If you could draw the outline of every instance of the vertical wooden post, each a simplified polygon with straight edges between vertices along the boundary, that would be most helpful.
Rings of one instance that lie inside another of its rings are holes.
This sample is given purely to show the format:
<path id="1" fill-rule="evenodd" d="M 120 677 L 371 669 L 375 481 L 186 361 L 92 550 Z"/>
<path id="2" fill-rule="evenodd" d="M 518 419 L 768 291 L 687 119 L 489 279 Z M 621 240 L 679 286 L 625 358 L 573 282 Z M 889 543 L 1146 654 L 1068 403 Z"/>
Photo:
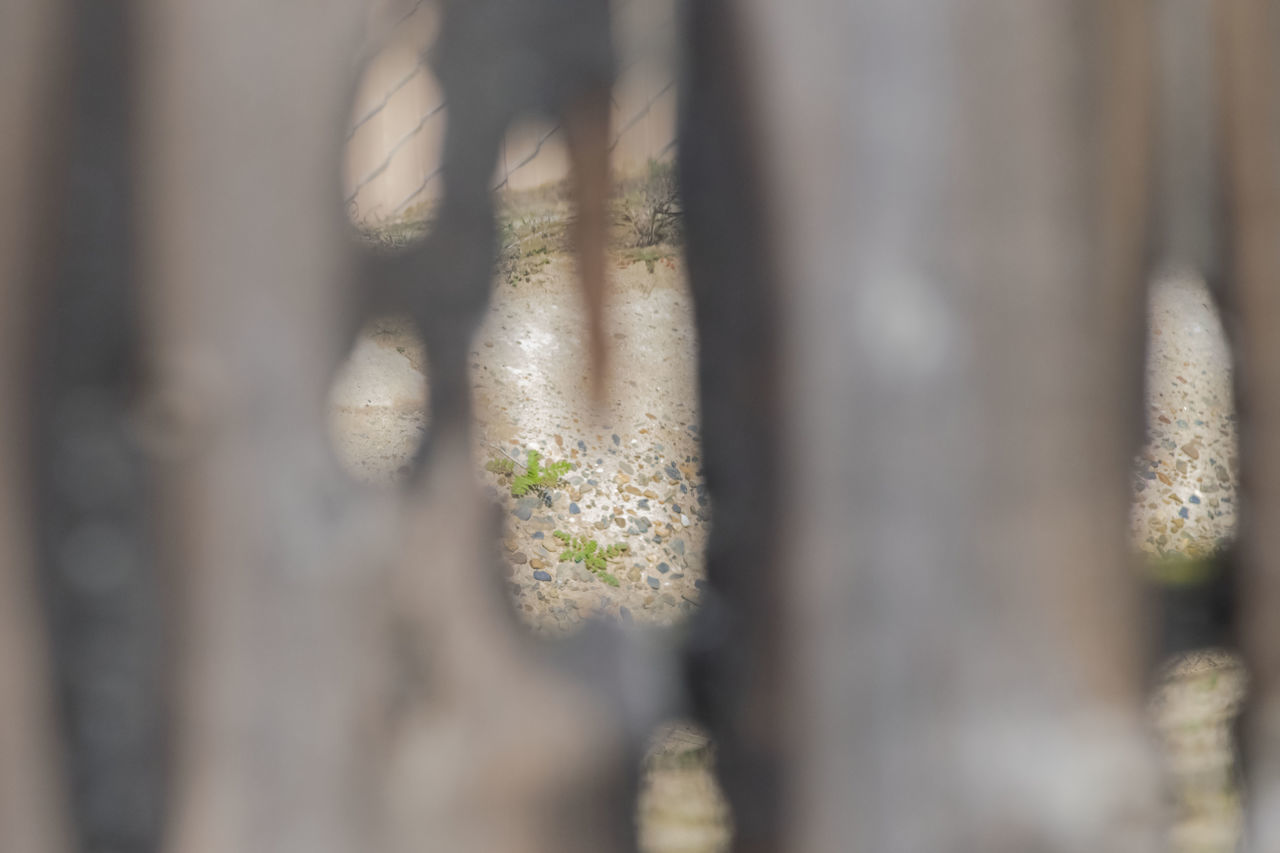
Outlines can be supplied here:
<path id="1" fill-rule="evenodd" d="M 31 351 L 30 320 L 47 247 L 48 181 L 57 165 L 51 151 L 62 106 L 58 81 L 65 68 L 64 3 L 35 0 L 5 0 L 0 5 L 0 120 L 6 129 L 0 136 L 0 850 L 4 853 L 66 853 L 70 847 L 52 700 L 45 632 L 36 590 L 29 455 Z"/>
<path id="2" fill-rule="evenodd" d="M 789 684 L 792 850 L 1152 850 L 1157 842 L 1153 768 L 1142 733 L 1140 632 L 1134 575 L 1126 559 L 1127 466 L 1139 419 L 1149 22 L 1145 4 L 956 0 L 920 8 L 893 2 L 779 4 L 758 0 L 743 4 L 762 102 L 766 172 L 782 269 L 785 557 L 777 569 L 788 574 Z"/>
<path id="3" fill-rule="evenodd" d="M 148 424 L 159 467 L 164 557 L 175 574 L 176 762 L 168 849 L 174 853 L 471 850 L 489 853 L 621 853 L 633 844 L 630 791 L 639 762 L 624 732 L 643 732 L 673 688 L 629 681 L 659 668 L 610 658 L 607 650 L 635 648 L 606 637 L 585 638 L 576 655 L 601 677 L 585 681 L 523 633 L 503 599 L 492 509 L 480 495 L 466 438 L 466 386 L 450 399 L 452 428 L 436 436 L 427 471 L 398 492 L 361 489 L 339 470 L 327 439 L 326 392 L 353 326 L 351 288 L 388 287 L 387 280 L 358 281 L 357 250 L 340 206 L 340 157 L 363 3 L 356 0 L 272 3 L 147 0 L 143 5 L 141 140 L 143 255 L 147 329 L 153 361 Z M 445 223 L 469 275 L 448 280 L 455 267 L 413 268 L 399 255 L 400 309 L 421 308 L 421 318 L 445 323 L 458 315 L 453 296 L 483 306 L 489 266 L 487 205 Z M 524 5 L 496 3 L 478 21 L 508 23 Z M 486 201 L 490 169 L 480 160 L 473 192 Z M 618 672 L 626 673 L 626 691 L 595 690 Z M 622 709 L 611 703 L 621 691 L 640 698 Z M 465 354 L 466 326 L 450 332 Z M 390 273 L 371 263 L 369 279 Z M 462 36 L 485 37 L 479 25 Z"/>
<path id="4" fill-rule="evenodd" d="M 329 449 L 325 408 L 328 385 L 345 343 L 343 309 L 353 264 L 340 202 L 340 157 L 364 4 L 354 0 L 272 3 L 147 0 L 139 5 L 141 253 L 147 336 L 152 357 L 148 423 L 159 463 L 161 543 L 176 593 L 170 616 L 175 636 L 175 764 L 168 847 L 175 852 L 271 850 L 280 853 L 345 853 L 376 848 L 374 811 L 379 750 L 378 568 L 386 559 L 360 525 L 366 513 Z"/>
<path id="5" fill-rule="evenodd" d="M 1280 325 L 1280 99 L 1280 5 L 1272 0 L 1226 0 L 1216 4 L 1218 69 L 1222 95 L 1222 119 L 1226 208 L 1229 227 L 1227 271 L 1229 299 L 1236 309 L 1240 360 L 1237 369 L 1238 407 L 1241 413 L 1242 503 L 1240 534 L 1242 568 L 1239 586 L 1241 642 L 1250 671 L 1250 691 L 1243 722 L 1249 817 L 1249 849 L 1268 850 L 1280 845 L 1280 634 L 1274 621 L 1280 608 L 1280 339 L 1275 332 Z"/>

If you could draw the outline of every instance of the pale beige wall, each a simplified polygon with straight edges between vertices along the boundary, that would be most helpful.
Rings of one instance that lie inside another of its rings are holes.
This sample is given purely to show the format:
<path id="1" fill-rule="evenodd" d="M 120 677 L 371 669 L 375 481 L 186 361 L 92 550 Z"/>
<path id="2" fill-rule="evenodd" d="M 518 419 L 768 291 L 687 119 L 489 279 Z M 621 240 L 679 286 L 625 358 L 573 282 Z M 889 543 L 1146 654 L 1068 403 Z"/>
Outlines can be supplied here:
<path id="1" fill-rule="evenodd" d="M 376 222 L 398 218 L 397 209 L 438 165 L 447 111 L 434 112 L 443 102 L 442 94 L 421 53 L 434 37 L 436 23 L 433 5 L 426 3 L 392 30 L 389 42 L 367 65 L 356 94 L 345 167 L 345 190 L 349 215 L 358 222 Z M 429 201 L 432 197 L 430 186 L 411 202 Z"/>
<path id="2" fill-rule="evenodd" d="M 420 212 L 437 196 L 439 181 L 431 177 L 438 166 L 448 108 L 433 113 L 443 102 L 443 96 L 420 56 L 435 34 L 435 7 L 428 1 L 393 28 L 386 46 L 369 63 L 362 78 L 352 115 L 352 125 L 364 119 L 349 137 L 345 177 L 349 213 L 355 221 L 370 224 L 400 219 Z M 670 156 L 675 135 L 675 73 L 672 48 L 674 0 L 621 0 L 617 5 L 617 38 L 622 72 L 614 93 L 614 170 L 623 175 L 642 169 L 649 160 Z M 564 179 L 568 170 L 563 134 L 547 123 L 521 123 L 511 129 L 498 160 L 494 181 L 514 190 L 528 189 Z"/>

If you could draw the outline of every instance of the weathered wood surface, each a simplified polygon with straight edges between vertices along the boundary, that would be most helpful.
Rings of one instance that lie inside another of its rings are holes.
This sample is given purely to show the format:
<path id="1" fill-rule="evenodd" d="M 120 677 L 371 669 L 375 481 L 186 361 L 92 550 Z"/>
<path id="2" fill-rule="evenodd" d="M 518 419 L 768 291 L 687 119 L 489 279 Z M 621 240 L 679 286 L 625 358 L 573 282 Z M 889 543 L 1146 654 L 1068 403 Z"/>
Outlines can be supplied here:
<path id="1" fill-rule="evenodd" d="M 1141 722 L 1142 630 L 1125 544 L 1129 457 L 1138 429 L 1144 231 L 1151 188 L 1153 25 L 1149 3 L 953 0 L 923 10 L 889 0 L 705 3 L 692 11 L 684 170 L 693 283 L 702 335 L 708 483 L 716 500 L 710 602 L 689 644 L 694 707 L 718 737 L 741 850 L 1154 850 L 1160 836 L 1154 769 Z M 157 547 L 168 573 L 173 765 L 162 848 L 183 853 L 320 853 L 373 850 L 628 851 L 639 742 L 678 701 L 671 654 L 608 630 L 559 649 L 542 648 L 518 630 L 500 595 L 495 522 L 469 471 L 465 377 L 468 334 L 486 299 L 470 283 L 485 279 L 493 225 L 486 187 L 495 139 L 516 106 L 563 110 L 573 93 L 543 90 L 507 65 L 528 103 L 503 89 L 458 111 L 493 133 L 478 145 L 454 128 L 448 147 L 465 166 L 442 231 L 392 263 L 362 255 L 340 209 L 341 149 L 365 10 L 362 2 L 148 0 L 138 5 L 136 211 L 147 377 L 136 424 L 155 465 Z M 0 847 L 26 853 L 61 853 L 67 828 L 33 580 L 23 404 L 41 218 L 33 180 L 49 166 L 51 44 L 60 5 L 7 0 L 0 26 L 0 113 L 22 132 L 0 135 Z M 1258 850 L 1280 836 L 1280 739 L 1275 732 L 1274 537 L 1280 536 L 1280 432 L 1276 217 L 1280 156 L 1273 45 L 1280 12 L 1271 0 L 1219 3 L 1232 264 L 1241 310 L 1250 468 L 1246 643 L 1259 685 L 1250 724 Z M 378 275 L 386 298 L 449 348 L 434 402 L 451 408 L 420 475 L 397 493 L 361 488 L 338 470 L 326 432 L 325 393 Z M 433 251 L 448 261 L 416 292 Z M 456 3 L 459 38 L 478 32 Z M 465 61 L 465 38 L 443 52 Z"/>
<path id="2" fill-rule="evenodd" d="M 44 628 L 37 593 L 31 507 L 31 473 L 29 461 L 31 320 L 39 294 L 31 287 L 49 242 L 42 229 L 48 226 L 48 181 L 57 179 L 57 165 L 51 149 L 61 111 L 57 88 L 65 68 L 63 3 L 38 0 L 9 0 L 0 6 L 0 117 L 6 129 L 0 135 L 0 851 L 62 853 L 69 850 L 64 792 L 59 771 L 61 759 L 55 735 L 52 690 Z"/>
<path id="3" fill-rule="evenodd" d="M 1250 690 L 1243 722 L 1244 763 L 1248 778 L 1249 849 L 1270 850 L 1280 845 L 1280 637 L 1274 616 L 1280 603 L 1280 422 L 1280 278 L 1280 103 L 1276 102 L 1280 77 L 1280 4 L 1266 0 L 1245 0 L 1216 4 L 1217 65 L 1223 93 L 1222 124 L 1226 220 L 1231 228 L 1226 239 L 1227 300 L 1236 309 L 1233 324 L 1238 336 L 1238 388 L 1241 417 L 1242 485 L 1241 539 L 1242 569 L 1239 588 L 1241 640 L 1250 672 Z"/>
<path id="4" fill-rule="evenodd" d="M 629 849 L 635 749 L 606 694 L 594 693 L 518 630 L 501 594 L 495 520 L 477 492 L 464 432 L 451 428 L 467 410 L 435 413 L 450 428 L 434 438 L 426 474 L 395 494 L 360 488 L 338 469 L 330 447 L 324 408 L 329 383 L 353 332 L 373 264 L 362 266 L 338 201 L 341 149 L 363 3 L 210 3 L 178 1 L 147 4 L 143 26 L 143 266 L 162 495 L 160 505 L 167 559 L 176 574 L 176 778 L 167 849 L 178 851 L 272 850 L 278 853 L 370 850 L 601 851 Z M 464 256 L 489 242 L 464 230 L 493 211 L 466 199 L 487 194 L 489 173 L 461 134 L 450 140 L 466 168 L 447 175 L 446 230 L 415 252 L 445 251 L 449 263 L 397 305 L 428 326 L 449 322 L 449 367 L 464 377 L 469 317 L 447 312 L 486 304 L 484 294 L 462 291 L 488 282 L 487 257 Z M 404 278 L 423 260 L 408 253 L 395 273 Z M 453 185 L 478 174 L 479 187 Z M 470 218 L 450 219 L 454 204 Z"/>
<path id="5" fill-rule="evenodd" d="M 1138 425 L 1142 263 L 1148 133 L 1148 24 L 1143 3 L 953 2 L 912 9 L 893 2 L 744 3 L 746 54 L 756 58 L 773 236 L 783 272 L 784 479 L 787 667 L 786 767 L 791 773 L 788 850 L 1153 850 L 1158 842 L 1155 776 L 1140 717 L 1141 656 L 1133 575 L 1125 559 L 1126 471 Z"/>

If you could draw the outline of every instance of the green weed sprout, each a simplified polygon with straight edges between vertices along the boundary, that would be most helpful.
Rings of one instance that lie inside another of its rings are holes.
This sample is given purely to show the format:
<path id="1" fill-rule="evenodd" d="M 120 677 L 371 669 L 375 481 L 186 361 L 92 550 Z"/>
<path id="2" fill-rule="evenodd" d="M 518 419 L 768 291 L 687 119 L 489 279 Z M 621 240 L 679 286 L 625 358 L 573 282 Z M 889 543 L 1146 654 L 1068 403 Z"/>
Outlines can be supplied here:
<path id="1" fill-rule="evenodd" d="M 514 477 L 511 487 L 512 496 L 520 497 L 530 492 L 541 493 L 558 485 L 561 479 L 571 468 L 571 463 L 563 460 L 551 463 L 544 467 L 541 466 L 541 454 L 535 450 L 529 450 L 527 456 L 526 473 Z"/>
<path id="2" fill-rule="evenodd" d="M 618 579 L 608 571 L 608 561 L 617 557 L 629 550 L 629 546 L 624 543 L 617 543 L 604 548 L 594 539 L 572 536 L 564 531 L 556 530 L 551 534 L 565 546 L 559 558 L 560 562 L 569 562 L 582 563 L 604 583 L 616 587 L 620 585 Z"/>
<path id="3" fill-rule="evenodd" d="M 524 474 L 516 474 L 516 462 L 505 455 L 494 456 L 486 464 L 484 469 L 501 477 L 511 478 L 510 488 L 512 497 L 519 497 L 532 493 L 543 497 L 549 506 L 550 500 L 548 492 L 559 484 L 562 478 L 573 467 L 569 461 L 562 460 L 543 465 L 541 454 L 535 450 L 528 450 Z"/>

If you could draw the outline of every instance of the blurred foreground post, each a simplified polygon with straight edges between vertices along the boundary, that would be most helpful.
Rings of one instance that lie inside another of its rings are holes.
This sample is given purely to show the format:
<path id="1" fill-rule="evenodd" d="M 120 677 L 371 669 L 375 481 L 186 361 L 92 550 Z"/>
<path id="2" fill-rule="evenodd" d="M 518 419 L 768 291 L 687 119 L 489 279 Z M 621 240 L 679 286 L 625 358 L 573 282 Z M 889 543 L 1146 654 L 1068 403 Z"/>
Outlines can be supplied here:
<path id="1" fill-rule="evenodd" d="M 458 318 L 459 307 L 484 309 L 491 276 L 488 138 L 467 139 L 465 131 L 502 132 L 504 116 L 459 126 L 456 158 L 446 162 L 444 184 L 466 196 L 462 219 L 446 204 L 445 235 L 382 263 L 359 263 L 364 247 L 344 219 L 339 181 L 364 5 L 360 0 L 273 3 L 149 0 L 141 18 L 143 274 L 154 380 L 148 417 L 160 470 L 162 549 L 175 575 L 175 769 L 167 848 L 176 853 L 351 853 L 378 850 L 605 853 L 628 848 L 632 766 L 607 703 L 560 670 L 517 628 L 500 586 L 497 527 L 472 472 L 465 385 L 432 420 L 457 426 L 433 440 L 424 476 L 396 491 L 373 492 L 340 471 L 329 443 L 326 403 L 330 382 L 375 291 L 384 310 L 409 312 L 424 325 L 450 323 L 451 364 L 465 381 L 470 315 Z M 461 58 L 525 4 L 491 3 L 449 7 L 464 41 L 450 46 Z M 487 101 L 465 105 L 484 114 Z"/>
<path id="2" fill-rule="evenodd" d="M 1227 243 L 1228 300 L 1237 310 L 1240 360 L 1237 383 L 1241 418 L 1242 494 L 1241 533 L 1242 575 L 1239 586 L 1241 642 L 1250 670 L 1250 693 L 1242 722 L 1250 849 L 1264 851 L 1280 847 L 1280 633 L 1275 626 L 1280 607 L 1280 333 L 1280 146 L 1280 4 L 1272 0 L 1232 0 L 1216 4 L 1218 73 L 1220 78 L 1226 219 L 1230 226 Z"/>
<path id="3" fill-rule="evenodd" d="M 759 91 L 769 221 L 780 267 L 782 327 L 784 570 L 789 604 L 784 624 L 791 841 L 785 849 L 892 851 L 949 850 L 1152 851 L 1159 839 L 1153 767 L 1140 720 L 1142 659 L 1134 574 L 1126 561 L 1127 471 L 1139 424 L 1143 257 L 1148 119 L 1148 25 L 1144 3 L 959 1 L 914 8 L 897 2 L 752 2 L 742 4 L 749 89 Z"/>
<path id="4" fill-rule="evenodd" d="M 1132 573 L 1124 560 L 1129 458 L 1138 425 L 1150 60 L 1145 3 L 949 0 L 919 11 L 897 1 L 693 3 L 682 169 L 689 213 L 689 261 L 699 311 L 708 481 L 715 500 L 710 602 L 693 642 L 696 704 L 724 744 L 722 769 L 746 851 L 1146 851 L 1157 840 L 1152 766 L 1140 728 L 1141 655 Z M 379 850 L 594 853 L 628 850 L 637 740 L 670 704 L 663 661 L 605 631 L 547 654 L 516 628 L 501 595 L 496 524 L 472 477 L 465 402 L 467 335 L 484 308 L 492 235 L 488 161 L 510 116 L 571 89 L 592 55 L 550 80 L 503 67 L 532 92 L 498 92 L 484 75 L 458 83 L 478 98 L 455 105 L 449 183 L 458 213 L 429 241 L 392 261 L 367 262 L 340 209 L 339 173 L 364 3 L 143 0 L 138 8 L 137 126 L 138 244 L 149 383 L 137 421 L 155 461 L 157 546 L 171 577 L 172 758 L 163 847 L 175 853 L 349 853 Z M 63 819 L 32 591 L 20 420 L 31 245 L 39 220 L 29 176 L 42 172 L 37 59 L 55 5 L 8 0 L 0 36 L 0 112 L 24 131 L 0 138 L 0 768 L 0 838 L 5 851 L 60 852 Z M 434 444 L 422 477 L 395 494 L 366 491 L 339 471 L 329 444 L 325 397 L 367 292 L 380 284 L 388 307 L 450 328 L 452 429 Z M 1275 144 L 1241 117 L 1267 115 L 1268 93 L 1240 85 L 1232 126 L 1242 145 L 1235 203 L 1259 225 L 1240 239 L 1244 290 L 1257 300 L 1255 382 L 1266 387 L 1272 258 L 1266 231 Z M 560 43 L 518 24 L 518 0 L 461 0 L 448 6 L 457 39 L 441 62 L 464 62 L 495 21 L 534 55 Z M 1266 25 L 1231 17 L 1240 81 L 1257 72 Z M 1263 806 L 1272 772 L 1265 714 L 1259 717 Z M 1266 631 L 1254 629 L 1267 706 Z M 1280 466 L 1261 456 L 1264 482 L 1280 484 Z M 1259 433 L 1280 435 L 1264 404 Z M 549 2 L 567 20 L 596 19 Z"/>
<path id="5" fill-rule="evenodd" d="M 173 580 L 173 780 L 167 819 L 168 849 L 181 852 L 271 850 L 280 853 L 339 853 L 373 848 L 378 741 L 376 552 L 362 550 L 354 492 L 329 452 L 324 403 L 331 371 L 342 355 L 342 299 L 351 265 L 337 189 L 341 135 L 363 5 L 353 0 L 272 3 L 147 0 L 138 5 L 139 218 L 144 328 L 150 359 L 146 422 L 158 466 L 160 548 Z"/>
<path id="6" fill-rule="evenodd" d="M 63 4 L 52 0 L 6 0 L 0 6 L 0 160 L 0 851 L 18 853 L 67 853 L 69 837 L 60 768 L 63 759 L 54 739 L 55 717 L 47 649 L 38 598 L 32 527 L 30 448 L 27 435 L 30 425 L 31 321 L 39 295 L 34 286 L 47 244 L 48 182 L 56 167 L 50 147 L 56 139 L 55 122 L 61 117 L 58 85 L 66 63 Z"/>

